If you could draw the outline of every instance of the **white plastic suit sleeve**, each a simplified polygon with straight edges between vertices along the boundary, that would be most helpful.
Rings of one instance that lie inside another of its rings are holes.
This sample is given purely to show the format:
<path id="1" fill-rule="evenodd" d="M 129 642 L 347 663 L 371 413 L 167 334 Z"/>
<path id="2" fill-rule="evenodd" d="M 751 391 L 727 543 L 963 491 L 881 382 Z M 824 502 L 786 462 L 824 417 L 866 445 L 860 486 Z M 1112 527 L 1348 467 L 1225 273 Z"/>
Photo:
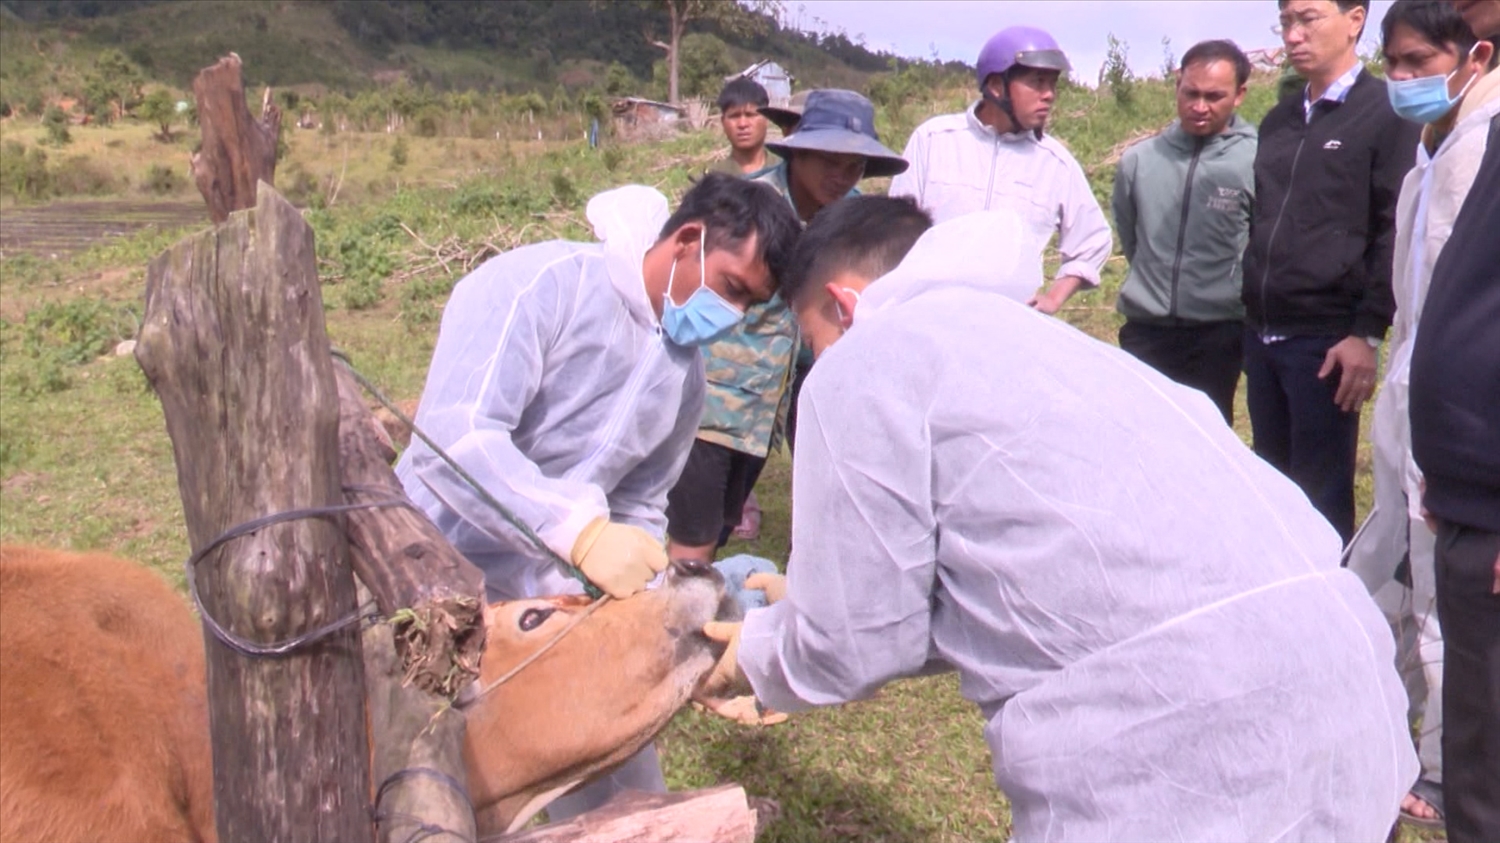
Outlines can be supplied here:
<path id="1" fill-rule="evenodd" d="M 815 368 L 799 404 L 797 457 L 794 463 L 793 559 L 789 563 L 788 598 L 766 609 L 750 611 L 742 630 L 740 662 L 759 699 L 776 710 L 789 711 L 865 698 L 888 680 L 920 672 L 930 658 L 930 619 L 937 537 L 933 502 L 923 493 L 932 488 L 931 460 L 919 458 L 890 459 L 890 454 L 921 455 L 932 452 L 925 427 L 899 415 L 901 408 L 871 387 L 872 381 L 848 370 L 848 361 L 834 360 L 830 372 L 824 360 Z M 903 370 L 913 378 L 926 379 L 931 371 L 916 363 Z M 836 391 L 811 388 L 823 377 L 838 378 Z M 846 447 L 846 443 L 884 442 L 880 449 Z M 817 392 L 830 397 L 838 406 L 826 408 Z"/>
<path id="2" fill-rule="evenodd" d="M 1068 175 L 1064 188 L 1058 246 L 1063 262 L 1055 277 L 1077 276 L 1091 287 L 1097 287 L 1100 282 L 1100 273 L 1112 250 L 1112 236 L 1109 226 L 1082 170 L 1076 161 L 1070 158 L 1067 163 Z"/>
<path id="3" fill-rule="evenodd" d="M 566 319 L 568 303 L 560 302 L 557 288 L 547 284 L 550 275 L 543 270 L 505 305 L 490 310 L 504 315 L 504 322 L 485 335 L 471 336 L 460 358 L 484 361 L 475 371 L 445 373 L 441 391 L 451 398 L 424 415 L 421 423 L 436 442 L 448 442 L 447 453 L 522 522 L 531 527 L 551 550 L 566 559 L 584 525 L 609 512 L 604 491 L 592 483 L 546 475 L 516 447 L 510 436 L 540 387 L 544 371 L 544 350 Z M 514 546 L 525 547 L 525 539 L 442 459 L 423 448 L 414 458 L 413 467 L 424 484 L 453 511 L 470 524 Z M 478 284 L 457 286 L 447 308 L 466 308 L 466 294 L 478 291 Z M 493 346 L 483 350 L 471 347 L 480 344 Z"/>

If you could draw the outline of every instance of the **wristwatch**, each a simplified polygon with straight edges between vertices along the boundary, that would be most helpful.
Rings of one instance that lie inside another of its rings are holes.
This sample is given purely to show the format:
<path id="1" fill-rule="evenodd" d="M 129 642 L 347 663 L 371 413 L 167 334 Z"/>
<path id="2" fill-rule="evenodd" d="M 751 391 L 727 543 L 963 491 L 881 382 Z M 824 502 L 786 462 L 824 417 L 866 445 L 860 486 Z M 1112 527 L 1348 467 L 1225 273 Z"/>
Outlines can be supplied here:
<path id="1" fill-rule="evenodd" d="M 1378 350 L 1382 343 L 1382 339 L 1377 337 L 1367 337 L 1369 336 L 1363 338 L 1369 345 L 1372 349 Z"/>

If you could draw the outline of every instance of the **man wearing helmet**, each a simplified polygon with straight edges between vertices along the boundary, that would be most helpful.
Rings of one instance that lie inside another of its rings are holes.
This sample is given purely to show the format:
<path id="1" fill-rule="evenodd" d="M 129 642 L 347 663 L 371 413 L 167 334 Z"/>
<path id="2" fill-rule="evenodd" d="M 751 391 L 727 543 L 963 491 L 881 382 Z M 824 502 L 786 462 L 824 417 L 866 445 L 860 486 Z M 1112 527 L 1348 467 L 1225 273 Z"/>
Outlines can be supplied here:
<path id="1" fill-rule="evenodd" d="M 976 211 L 1008 208 L 1016 211 L 1028 228 L 1026 242 L 1036 250 L 1035 260 L 1028 262 L 1025 287 L 1035 291 L 1028 303 L 1045 313 L 1055 313 L 1079 286 L 1097 287 L 1100 270 L 1112 249 L 1110 229 L 1079 164 L 1059 142 L 1044 133 L 1060 75 L 1072 68 L 1054 38 L 1040 29 L 1018 26 L 1002 30 L 987 42 L 979 55 L 976 74 L 982 98 L 964 112 L 931 118 L 914 131 L 902 155 L 911 167 L 891 182 L 890 196 L 911 196 L 939 222 Z M 1050 289 L 1042 291 L 1041 251 L 1055 233 L 1063 262 Z"/>

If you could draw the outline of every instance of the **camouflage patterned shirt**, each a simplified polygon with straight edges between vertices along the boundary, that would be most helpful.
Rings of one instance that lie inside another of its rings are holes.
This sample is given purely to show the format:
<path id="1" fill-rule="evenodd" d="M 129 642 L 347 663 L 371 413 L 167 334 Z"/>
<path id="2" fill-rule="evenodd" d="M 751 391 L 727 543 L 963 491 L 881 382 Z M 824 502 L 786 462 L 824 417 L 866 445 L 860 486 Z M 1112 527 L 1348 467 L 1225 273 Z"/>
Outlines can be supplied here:
<path id="1" fill-rule="evenodd" d="M 790 403 L 791 366 L 801 342 L 792 311 L 777 295 L 768 302 L 748 308 L 744 320 L 722 338 L 702 348 L 707 379 L 704 412 L 697 435 L 699 439 L 757 456 L 765 456 L 783 440 Z M 744 177 L 769 184 L 788 197 L 784 162 L 777 161 L 774 165 Z"/>

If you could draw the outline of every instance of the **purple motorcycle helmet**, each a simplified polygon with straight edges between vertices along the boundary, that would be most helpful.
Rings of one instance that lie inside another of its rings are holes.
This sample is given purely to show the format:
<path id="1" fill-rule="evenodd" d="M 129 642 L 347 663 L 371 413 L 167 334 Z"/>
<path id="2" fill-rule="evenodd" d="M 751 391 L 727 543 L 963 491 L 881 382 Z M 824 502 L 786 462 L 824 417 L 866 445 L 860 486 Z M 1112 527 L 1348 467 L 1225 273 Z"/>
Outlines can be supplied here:
<path id="1" fill-rule="evenodd" d="M 981 50 L 976 65 L 976 76 L 983 98 L 999 108 L 1015 125 L 1019 126 L 1009 96 L 1010 71 L 1017 66 L 1068 73 L 1072 68 L 1066 56 L 1054 38 L 1044 30 L 1025 26 L 1013 26 L 998 32 L 987 41 Z M 1003 96 L 996 97 L 985 86 L 986 79 L 995 74 L 1003 75 Z M 1034 131 L 1039 140 L 1042 136 L 1042 130 L 1039 126 Z"/>

